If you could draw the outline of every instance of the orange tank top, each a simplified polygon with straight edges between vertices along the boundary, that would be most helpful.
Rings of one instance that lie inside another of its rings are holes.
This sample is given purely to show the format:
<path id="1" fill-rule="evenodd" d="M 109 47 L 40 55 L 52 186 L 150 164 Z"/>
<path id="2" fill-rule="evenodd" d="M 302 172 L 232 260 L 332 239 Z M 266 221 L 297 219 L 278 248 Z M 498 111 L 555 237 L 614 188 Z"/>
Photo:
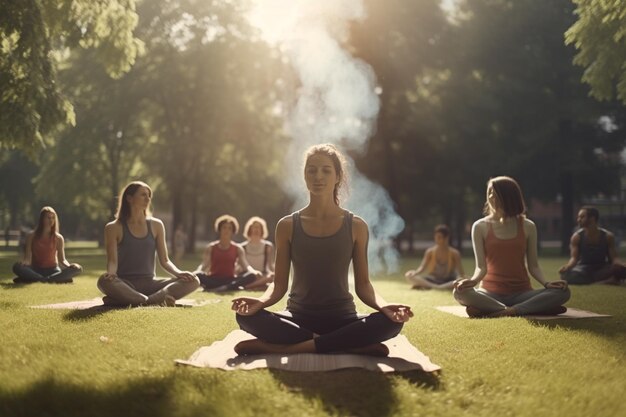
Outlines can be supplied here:
<path id="1" fill-rule="evenodd" d="M 32 259 L 31 260 L 33 266 L 40 268 L 53 268 L 57 266 L 57 240 L 56 236 L 42 237 L 38 239 L 33 238 L 31 246 Z"/>
<path id="2" fill-rule="evenodd" d="M 517 234 L 514 238 L 508 239 L 500 239 L 495 236 L 491 223 L 488 224 L 488 231 L 485 241 L 485 250 L 487 266 L 487 273 L 485 277 L 482 281 L 481 287 L 490 292 L 503 295 L 508 295 L 532 290 L 525 263 L 526 251 L 526 238 L 523 226 L 523 218 L 519 216 L 517 227 Z"/>

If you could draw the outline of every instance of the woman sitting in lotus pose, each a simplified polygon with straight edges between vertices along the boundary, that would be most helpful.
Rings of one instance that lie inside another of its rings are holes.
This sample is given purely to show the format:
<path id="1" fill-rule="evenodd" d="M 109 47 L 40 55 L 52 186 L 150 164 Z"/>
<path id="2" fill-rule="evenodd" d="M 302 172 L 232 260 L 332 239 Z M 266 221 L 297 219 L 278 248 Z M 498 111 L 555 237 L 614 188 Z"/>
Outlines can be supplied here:
<path id="1" fill-rule="evenodd" d="M 465 306 L 469 317 L 494 317 L 539 314 L 555 315 L 567 311 L 563 305 L 570 297 L 570 291 L 565 280 L 547 281 L 539 266 L 537 256 L 537 231 L 534 223 L 525 217 L 526 208 L 520 187 L 514 179 L 504 176 L 489 179 L 487 186 L 487 200 L 485 206 L 485 217 L 475 222 L 472 228 L 472 239 L 476 262 L 476 268 L 472 277 L 456 282 L 453 294 L 459 303 Z M 545 288 L 541 289 L 532 289 L 528 272 Z M 482 284 L 478 290 L 474 288 L 478 283 Z"/>
<path id="2" fill-rule="evenodd" d="M 257 338 L 241 342 L 234 348 L 238 354 L 277 353 L 309 353 L 346 352 L 386 356 L 389 350 L 382 342 L 397 335 L 413 314 L 409 306 L 388 303 L 375 292 L 369 279 L 367 253 L 368 227 L 365 221 L 339 206 L 339 191 L 346 179 L 344 158 L 333 145 L 325 144 L 311 147 L 306 154 L 304 175 L 310 201 L 306 207 L 280 220 L 276 229 L 276 254 L 274 282 L 260 298 L 240 297 L 234 299 L 232 307 L 241 328 Z M 351 262 L 353 266 L 356 294 L 364 303 L 377 311 L 364 317 L 357 316 L 353 299 L 348 287 L 348 273 Z M 286 313 L 269 312 L 265 309 L 281 300 L 287 290 L 291 264 L 294 270 Z"/>
<path id="3" fill-rule="evenodd" d="M 65 257 L 64 246 L 65 242 L 63 237 L 59 232 L 60 227 L 57 214 L 52 207 L 46 206 L 41 209 L 38 224 L 35 230 L 26 237 L 24 255 L 22 261 L 14 264 L 13 271 L 16 275 L 14 283 L 21 284 L 38 282 L 55 283 L 72 283 L 74 277 L 82 272 L 82 266 L 76 263 L 69 263 Z"/>
<path id="4" fill-rule="evenodd" d="M 166 245 L 165 230 L 162 221 L 152 216 L 150 210 L 152 191 L 148 185 L 136 180 L 126 186 L 120 196 L 116 219 L 105 226 L 105 241 L 107 264 L 107 271 L 98 280 L 97 286 L 105 295 L 103 302 L 110 305 L 175 305 L 175 300 L 181 298 L 197 289 L 200 284 L 198 278 L 190 272 L 180 270 L 169 259 Z M 157 254 L 161 266 L 174 277 L 167 279 L 155 279 L 155 258 Z"/>

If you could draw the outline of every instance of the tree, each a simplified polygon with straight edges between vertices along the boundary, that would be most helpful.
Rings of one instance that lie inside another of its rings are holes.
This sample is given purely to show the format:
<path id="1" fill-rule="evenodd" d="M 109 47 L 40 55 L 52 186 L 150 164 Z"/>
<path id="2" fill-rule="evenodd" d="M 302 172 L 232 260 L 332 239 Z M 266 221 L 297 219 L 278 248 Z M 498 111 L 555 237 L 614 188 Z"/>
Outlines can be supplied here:
<path id="1" fill-rule="evenodd" d="M 533 0 L 467 0 L 458 3 L 458 19 L 446 23 L 437 11 L 435 2 L 392 4 L 389 9 L 373 12 L 358 32 L 357 48 L 374 67 L 383 91 L 381 97 L 383 103 L 376 136 L 363 163 L 372 166 L 369 170 L 389 188 L 407 223 L 420 218 L 432 219 L 431 213 L 439 213 L 439 221 L 449 222 L 461 235 L 467 218 L 480 216 L 486 180 L 496 175 L 509 174 L 522 183 L 527 199 L 536 198 L 552 201 L 561 196 L 563 221 L 562 233 L 565 246 L 573 225 L 573 206 L 583 198 L 600 192 L 614 193 L 618 182 L 619 159 L 614 156 L 624 146 L 623 136 L 618 129 L 608 133 L 599 122 L 603 116 L 616 121 L 614 105 L 600 105 L 588 97 L 588 91 L 580 81 L 580 70 L 572 65 L 573 49 L 564 45 L 563 33 L 573 22 L 573 5 L 567 0 L 540 2 Z M 387 155 L 391 163 L 381 164 L 379 155 Z M 413 25 L 402 25 L 405 16 Z M 470 213 L 464 212 L 471 201 Z"/>
<path id="2" fill-rule="evenodd" d="M 261 42 L 252 40 L 254 36 L 243 16 L 243 2 L 210 3 L 180 0 L 176 5 L 157 1 L 143 3 L 139 12 L 145 24 L 139 28 L 138 34 L 146 43 L 146 56 L 139 61 L 137 69 L 145 73 L 146 90 L 151 92 L 148 96 L 154 107 L 149 121 L 156 139 L 146 159 L 148 165 L 156 167 L 172 202 L 172 226 L 185 222 L 189 233 L 189 244 L 193 247 L 198 221 L 198 212 L 221 214 L 224 210 L 234 214 L 249 213 L 252 206 L 261 212 L 276 204 L 282 197 L 275 180 L 279 169 L 277 153 L 280 142 L 279 121 L 270 111 L 276 100 L 274 73 L 276 60 Z"/>
<path id="3" fill-rule="evenodd" d="M 576 46 L 577 52 L 573 62 L 585 69 L 582 75 L 582 80 L 591 86 L 591 93 L 597 98 L 603 100 L 609 100 L 616 97 L 626 104 L 626 73 L 623 68 L 626 63 L 626 3 L 620 0 L 574 0 L 576 7 L 575 12 L 578 18 L 566 32 L 566 43 Z"/>
<path id="4" fill-rule="evenodd" d="M 73 124 L 75 116 L 72 106 L 57 82 L 57 67 L 68 50 L 82 48 L 93 50 L 95 59 L 103 65 L 111 76 L 119 76 L 129 70 L 142 48 L 142 43 L 131 34 L 137 23 L 134 0 L 100 0 L 96 2 L 89 0 L 8 0 L 3 2 L 0 26 L 0 147 L 22 149 L 30 154 L 52 141 L 52 136 L 58 127 Z"/>
<path id="5" fill-rule="evenodd" d="M 369 176 L 382 184 L 395 202 L 399 214 L 406 222 L 406 235 L 411 241 L 416 221 L 430 216 L 433 205 L 432 197 L 445 192 L 439 183 L 423 180 L 430 176 L 439 175 L 442 146 L 436 131 L 438 120 L 433 117 L 439 102 L 435 96 L 421 96 L 415 92 L 416 81 L 429 76 L 434 82 L 441 68 L 441 39 L 447 28 L 445 17 L 436 0 L 416 2 L 396 1 L 386 2 L 366 1 L 367 19 L 353 27 L 351 43 L 356 51 L 356 55 L 372 66 L 380 89 L 381 110 L 378 118 L 376 134 L 372 137 L 367 152 L 356 159 L 357 165 Z M 428 195 L 428 204 L 423 200 Z"/>
<path id="6" fill-rule="evenodd" d="M 17 229 L 19 222 L 23 222 L 27 219 L 31 222 L 29 210 L 34 208 L 33 179 L 37 172 L 37 168 L 34 162 L 30 160 L 21 152 L 15 150 L 6 152 L 0 155 L 0 207 L 3 206 L 7 207 L 9 214 L 9 224 L 12 229 Z"/>

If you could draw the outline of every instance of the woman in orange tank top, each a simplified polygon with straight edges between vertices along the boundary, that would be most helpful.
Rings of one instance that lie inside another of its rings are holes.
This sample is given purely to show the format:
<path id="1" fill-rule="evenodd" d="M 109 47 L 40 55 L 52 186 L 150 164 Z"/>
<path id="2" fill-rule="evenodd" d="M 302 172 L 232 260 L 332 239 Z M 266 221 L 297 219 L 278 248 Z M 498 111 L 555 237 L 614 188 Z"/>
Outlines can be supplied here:
<path id="1" fill-rule="evenodd" d="M 514 179 L 504 176 L 489 179 L 487 186 L 487 200 L 485 206 L 485 217 L 475 222 L 472 228 L 472 240 L 476 262 L 476 268 L 472 277 L 455 282 L 454 297 L 465 307 L 469 317 L 492 317 L 548 314 L 553 315 L 567 311 L 563 305 L 570 297 L 570 292 L 566 281 L 560 280 L 550 281 L 546 280 L 539 266 L 537 256 L 537 234 L 535 224 L 525 217 L 526 208 L 520 187 Z M 528 273 L 544 287 L 543 289 L 532 289 Z M 480 289 L 473 288 L 480 283 Z"/>
<path id="2" fill-rule="evenodd" d="M 70 264 L 65 258 L 64 249 L 64 237 L 58 232 L 59 228 L 58 216 L 52 207 L 46 206 L 41 209 L 38 224 L 35 230 L 27 236 L 23 260 L 14 264 L 13 271 L 17 276 L 13 281 L 18 284 L 39 282 L 58 283 L 68 283 L 73 282 L 73 277 L 82 272 L 82 267 L 75 263 Z"/>

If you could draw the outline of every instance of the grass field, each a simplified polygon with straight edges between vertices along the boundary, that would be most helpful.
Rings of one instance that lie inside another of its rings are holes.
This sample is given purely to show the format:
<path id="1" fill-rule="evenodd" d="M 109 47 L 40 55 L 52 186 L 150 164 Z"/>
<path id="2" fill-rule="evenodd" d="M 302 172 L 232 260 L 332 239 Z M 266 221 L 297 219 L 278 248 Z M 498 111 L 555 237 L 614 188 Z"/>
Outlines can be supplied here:
<path id="1" fill-rule="evenodd" d="M 444 369 L 438 376 L 416 372 L 388 375 L 359 370 L 345 370 L 326 373 L 295 373 L 266 370 L 232 372 L 174 366 L 173 359 L 186 358 L 199 347 L 224 337 L 236 324 L 228 302 L 232 296 L 197 292 L 189 296 L 198 299 L 220 298 L 221 302 L 194 308 L 148 308 L 117 310 L 91 316 L 79 311 L 30 309 L 31 305 L 87 299 L 101 295 L 94 284 L 105 263 L 99 249 L 91 247 L 69 247 L 68 259 L 82 264 L 87 272 L 76 279 L 74 284 L 13 286 L 10 266 L 16 259 L 12 253 L 0 252 L 0 416 L 281 416 L 528 416 L 609 417 L 626 415 L 625 389 L 626 385 L 626 287 L 574 287 L 569 306 L 611 314 L 613 318 L 535 322 L 520 318 L 466 320 L 437 311 L 434 306 L 455 304 L 450 293 L 409 290 L 400 274 L 372 278 L 377 289 L 387 300 L 411 304 L 416 316 L 402 330 L 409 340 Z M 551 277 L 564 259 L 542 258 L 542 267 Z M 192 269 L 200 257 L 185 259 L 184 266 Z M 404 269 L 416 267 L 417 260 L 403 260 Z M 473 259 L 463 259 L 466 271 L 473 271 Z"/>

